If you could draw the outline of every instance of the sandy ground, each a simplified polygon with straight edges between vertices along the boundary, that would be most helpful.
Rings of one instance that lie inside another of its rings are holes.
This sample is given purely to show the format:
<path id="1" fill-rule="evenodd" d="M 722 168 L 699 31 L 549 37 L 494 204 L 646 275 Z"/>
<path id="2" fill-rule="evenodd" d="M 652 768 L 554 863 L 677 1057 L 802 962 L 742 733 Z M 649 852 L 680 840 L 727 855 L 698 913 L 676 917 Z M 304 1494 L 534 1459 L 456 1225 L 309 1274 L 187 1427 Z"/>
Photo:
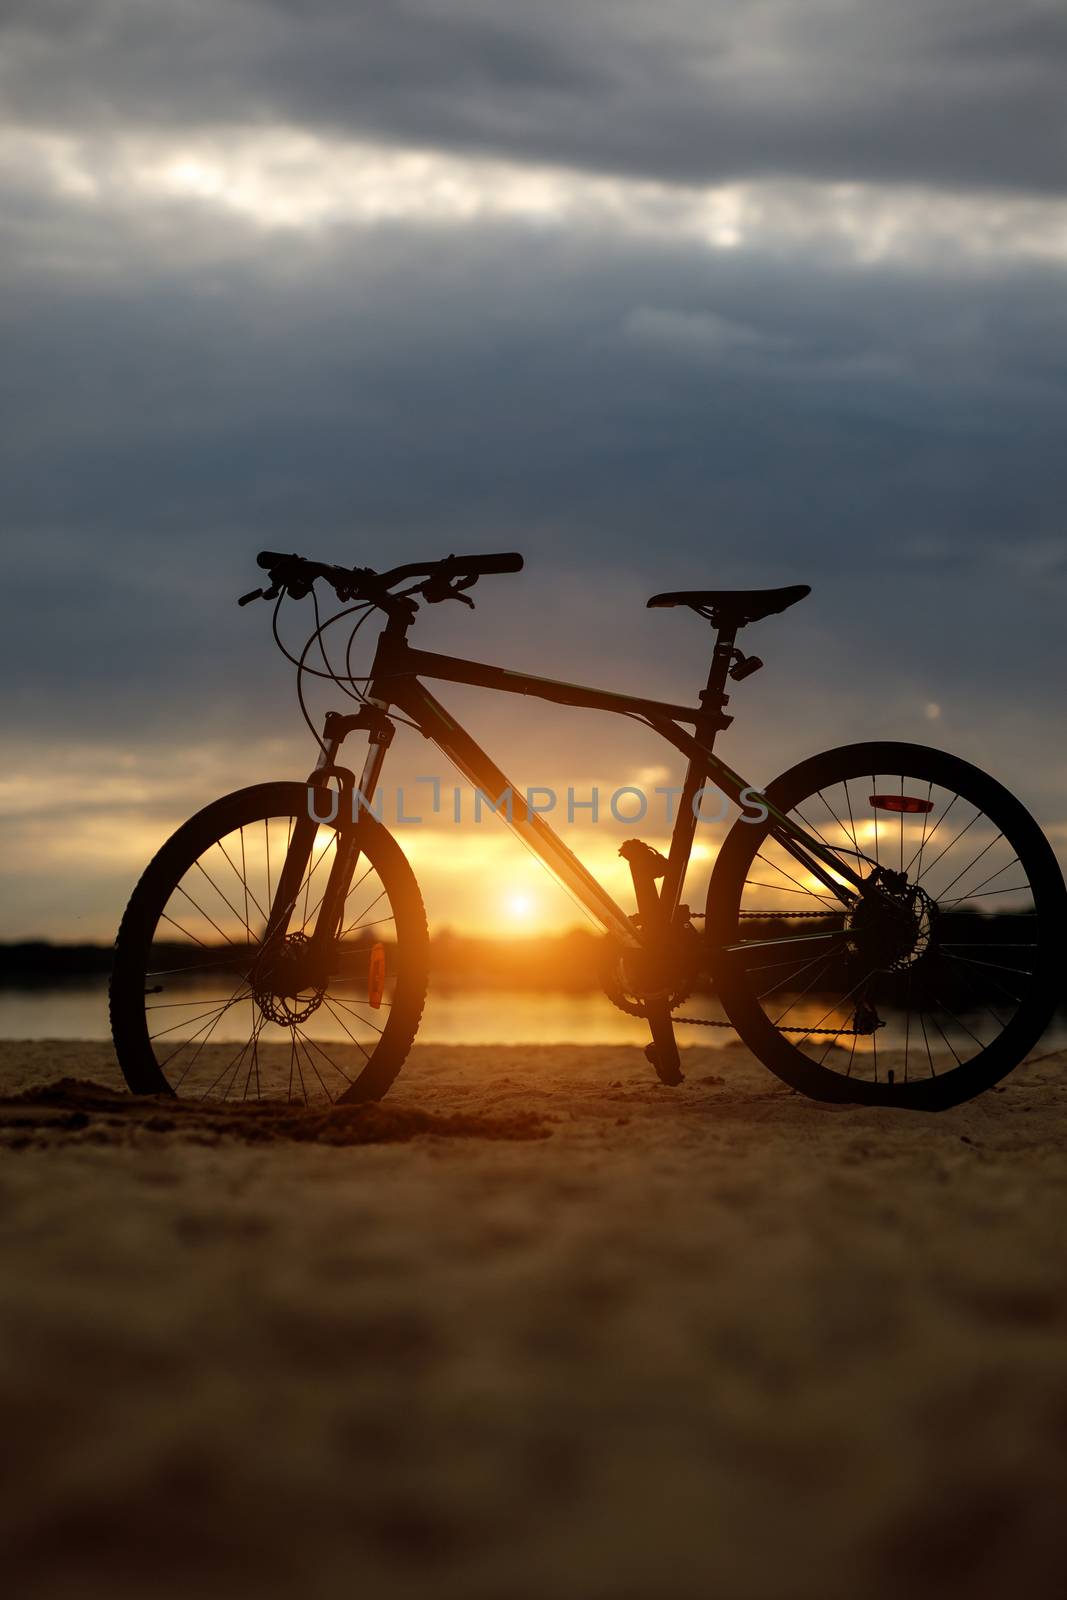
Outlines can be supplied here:
<path id="1" fill-rule="evenodd" d="M 1004 1089 L 941 1117 L 820 1107 L 785 1091 L 740 1049 L 687 1051 L 685 1086 L 659 1088 L 636 1049 L 424 1047 L 382 1107 L 339 1120 L 199 1115 L 125 1098 L 108 1047 L 60 1042 L 0 1046 L 0 1471 L 0 1565 L 9 1594 L 56 1597 L 419 1596 L 461 1600 L 747 1597 L 1060 1596 L 1067 1580 L 1067 1055 L 1020 1068 Z"/>

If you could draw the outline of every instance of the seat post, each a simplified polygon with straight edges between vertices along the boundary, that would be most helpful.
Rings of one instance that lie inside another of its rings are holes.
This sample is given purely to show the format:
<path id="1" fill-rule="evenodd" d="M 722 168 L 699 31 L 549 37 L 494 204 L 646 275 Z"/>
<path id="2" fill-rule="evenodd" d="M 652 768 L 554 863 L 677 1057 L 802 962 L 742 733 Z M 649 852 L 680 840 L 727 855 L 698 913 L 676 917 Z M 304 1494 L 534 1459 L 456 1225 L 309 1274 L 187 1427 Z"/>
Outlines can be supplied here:
<path id="1" fill-rule="evenodd" d="M 708 739 L 709 744 L 713 743 L 715 734 L 730 724 L 733 719 L 724 713 L 729 700 L 725 689 L 734 654 L 737 629 L 736 624 L 728 623 L 718 627 L 706 688 L 698 697 L 708 721 L 702 731 Z"/>

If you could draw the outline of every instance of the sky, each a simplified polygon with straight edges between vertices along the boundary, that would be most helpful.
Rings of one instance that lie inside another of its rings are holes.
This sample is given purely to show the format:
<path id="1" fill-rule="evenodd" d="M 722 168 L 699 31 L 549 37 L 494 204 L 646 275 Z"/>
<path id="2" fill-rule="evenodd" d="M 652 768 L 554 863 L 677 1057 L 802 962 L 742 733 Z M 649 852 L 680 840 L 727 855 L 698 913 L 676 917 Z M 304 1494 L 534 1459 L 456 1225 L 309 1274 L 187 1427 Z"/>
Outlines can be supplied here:
<path id="1" fill-rule="evenodd" d="M 420 618 L 416 642 L 530 671 L 682 700 L 702 686 L 710 640 L 698 618 L 643 606 L 661 588 L 812 584 L 811 599 L 745 635 L 767 669 L 736 689 L 723 756 L 759 784 L 813 750 L 873 736 L 930 742 L 978 761 L 1020 794 L 1061 847 L 1067 846 L 1062 620 L 1067 589 L 1063 406 L 1067 396 L 1066 15 L 1061 5 L 952 0 L 632 3 L 318 0 L 9 0 L 0 14 L 0 331 L 4 840 L 0 937 L 109 938 L 138 871 L 175 824 L 217 794 L 261 778 L 302 776 L 314 754 L 263 607 L 235 608 L 264 546 L 377 568 L 457 550 L 520 549 L 527 571 L 479 584 L 476 612 L 445 605 Z M 673 754 L 634 726 L 444 687 L 441 692 L 518 783 L 607 787 L 674 778 Z M 576 912 L 500 827 L 406 830 L 434 925 L 521 930 L 570 924 Z M 428 772 L 451 782 L 441 758 L 404 731 L 387 774 L 390 792 Z M 617 888 L 619 829 L 582 825 L 567 836 Z M 286 637 L 300 643 L 309 618 L 294 602 Z"/>

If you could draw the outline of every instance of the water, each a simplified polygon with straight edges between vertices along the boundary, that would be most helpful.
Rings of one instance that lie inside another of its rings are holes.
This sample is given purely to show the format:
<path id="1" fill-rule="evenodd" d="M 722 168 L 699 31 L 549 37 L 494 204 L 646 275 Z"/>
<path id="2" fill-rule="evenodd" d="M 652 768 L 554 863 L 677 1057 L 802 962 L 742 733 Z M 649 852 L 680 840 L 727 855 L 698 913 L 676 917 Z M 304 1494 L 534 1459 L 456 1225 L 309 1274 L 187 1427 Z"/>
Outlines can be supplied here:
<path id="1" fill-rule="evenodd" d="M 571 993 L 518 990 L 451 990 L 431 987 L 418 1037 L 420 1044 L 509 1044 L 644 1045 L 648 1039 L 647 1025 L 618 1011 L 600 992 Z M 0 989 L 0 1038 L 109 1040 L 106 979 L 98 978 L 64 985 Z M 731 1028 L 678 1028 L 679 1043 L 721 1047 L 737 1039 Z M 721 1020 L 723 1013 L 713 997 L 693 996 L 682 1008 L 686 1015 Z M 218 1042 L 244 1039 L 249 1032 L 245 1008 L 213 1035 Z M 791 1011 L 790 1020 L 809 1026 L 821 1020 L 825 1003 L 814 998 Z M 1067 1014 L 1061 1013 L 1047 1032 L 1041 1049 L 1067 1048 Z M 305 1029 L 313 1038 L 321 1031 L 311 1023 Z"/>
<path id="2" fill-rule="evenodd" d="M 620 1012 L 601 993 L 547 993 L 536 991 L 431 990 L 418 1035 L 419 1043 L 460 1044 L 644 1044 L 648 1040 L 647 1025 Z M 110 1039 L 105 980 L 52 987 L 0 989 L 0 1037 L 27 1039 L 49 1038 L 99 1040 Z M 730 1029 L 693 1029 L 702 1044 L 727 1044 L 736 1037 Z M 693 1015 L 722 1016 L 712 1001 L 700 996 L 685 1007 Z M 243 1038 L 248 1032 L 245 1026 L 232 1037 Z M 223 1041 L 228 1033 L 221 1029 L 214 1037 Z"/>

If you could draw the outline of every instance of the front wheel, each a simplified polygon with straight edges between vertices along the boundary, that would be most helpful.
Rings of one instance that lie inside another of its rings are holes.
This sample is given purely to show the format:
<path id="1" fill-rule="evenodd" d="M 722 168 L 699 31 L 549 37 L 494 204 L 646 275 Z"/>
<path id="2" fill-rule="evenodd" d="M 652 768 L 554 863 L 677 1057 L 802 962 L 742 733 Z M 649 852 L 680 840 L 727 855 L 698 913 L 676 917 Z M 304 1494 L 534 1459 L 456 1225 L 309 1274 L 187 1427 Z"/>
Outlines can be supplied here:
<path id="1" fill-rule="evenodd" d="M 119 1062 L 131 1091 L 226 1101 L 269 1099 L 313 1103 L 377 1099 L 391 1086 L 409 1050 L 421 1017 L 427 982 L 428 938 L 423 902 L 409 864 L 392 835 L 364 811 L 354 829 L 343 817 L 308 828 L 308 787 L 296 782 L 247 787 L 208 806 L 177 830 L 148 865 L 131 898 L 117 936 L 110 994 L 112 1031 Z M 313 943 L 320 907 L 339 849 L 356 843 L 359 854 L 349 875 L 347 852 L 338 871 L 347 881 L 343 909 L 324 960 Z M 302 827 L 307 850 L 286 900 L 284 938 L 265 937 L 287 857 Z"/>
<path id="2" fill-rule="evenodd" d="M 1061 996 L 1067 897 L 1057 861 L 1041 829 L 1018 801 L 994 779 L 964 761 L 936 750 L 896 742 L 845 746 L 808 759 L 777 778 L 764 792 L 772 806 L 826 845 L 863 880 L 860 892 L 838 896 L 789 851 L 771 816 L 737 821 L 722 847 L 709 888 L 706 923 L 713 965 L 726 1014 L 749 1048 L 787 1084 L 815 1098 L 935 1110 L 958 1104 L 996 1083 L 1021 1061 L 1047 1028 Z"/>

